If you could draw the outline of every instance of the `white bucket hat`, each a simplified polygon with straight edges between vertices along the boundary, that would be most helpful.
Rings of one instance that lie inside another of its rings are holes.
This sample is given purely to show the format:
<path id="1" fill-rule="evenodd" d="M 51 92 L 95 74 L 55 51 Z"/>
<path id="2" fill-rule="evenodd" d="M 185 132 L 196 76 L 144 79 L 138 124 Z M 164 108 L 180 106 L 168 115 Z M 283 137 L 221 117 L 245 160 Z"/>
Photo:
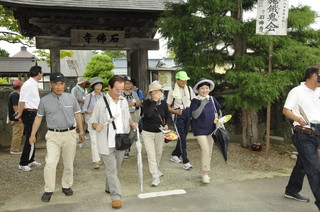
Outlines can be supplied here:
<path id="1" fill-rule="evenodd" d="M 194 93 L 197 94 L 199 93 L 197 89 L 199 85 L 205 82 L 209 83 L 211 85 L 209 86 L 210 92 L 214 89 L 215 85 L 213 81 L 205 78 L 200 78 L 196 84 L 193 88 Z"/>

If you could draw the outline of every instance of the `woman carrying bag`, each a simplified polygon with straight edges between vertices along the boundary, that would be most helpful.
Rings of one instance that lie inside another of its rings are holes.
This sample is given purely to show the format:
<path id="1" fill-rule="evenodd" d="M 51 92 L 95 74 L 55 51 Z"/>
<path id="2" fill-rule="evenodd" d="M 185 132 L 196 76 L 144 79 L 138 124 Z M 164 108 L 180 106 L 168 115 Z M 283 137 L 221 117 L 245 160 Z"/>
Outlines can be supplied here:
<path id="1" fill-rule="evenodd" d="M 92 91 L 88 94 L 86 95 L 85 100 L 82 110 L 85 114 L 85 122 L 88 124 L 88 122 L 92 114 L 95 103 L 103 96 L 102 87 L 103 89 L 103 83 L 100 78 L 93 78 L 91 85 L 91 87 Z M 90 134 L 91 148 L 92 156 L 92 160 L 94 164 L 94 169 L 99 169 L 102 164 L 98 150 L 96 138 L 96 131 L 94 130 L 88 125 L 88 129 Z"/>
<path id="2" fill-rule="evenodd" d="M 163 134 L 159 128 L 161 125 L 164 129 L 168 129 L 167 122 L 169 118 L 169 113 L 167 105 L 165 101 L 160 99 L 163 94 L 163 90 L 161 86 L 158 82 L 154 82 L 149 85 L 149 90 L 148 92 L 149 96 L 143 103 L 144 113 L 142 128 L 142 136 L 147 154 L 148 163 L 150 172 L 152 176 L 151 186 L 158 186 L 160 183 L 160 177 L 163 176 L 159 169 L 163 148 L 164 140 Z"/>
<path id="3" fill-rule="evenodd" d="M 216 127 L 215 121 L 218 119 L 217 111 L 219 111 L 221 107 L 215 98 L 208 94 L 214 89 L 214 85 L 213 81 L 204 78 L 200 78 L 196 84 L 193 89 L 198 96 L 191 100 L 191 104 L 190 108 L 192 119 L 193 130 L 196 137 L 200 146 L 201 152 L 201 168 L 200 175 L 201 173 L 203 183 L 210 183 L 209 170 L 210 172 L 210 163 L 212 154 L 212 150 L 214 141 L 212 137 L 212 134 Z"/>

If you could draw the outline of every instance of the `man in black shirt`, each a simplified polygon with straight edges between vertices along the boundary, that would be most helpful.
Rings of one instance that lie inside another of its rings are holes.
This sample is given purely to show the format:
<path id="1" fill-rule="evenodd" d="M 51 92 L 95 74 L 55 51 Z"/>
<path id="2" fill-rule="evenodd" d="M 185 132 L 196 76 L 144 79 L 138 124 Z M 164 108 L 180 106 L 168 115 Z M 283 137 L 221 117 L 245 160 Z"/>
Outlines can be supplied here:
<path id="1" fill-rule="evenodd" d="M 14 113 L 18 111 L 18 106 L 20 91 L 21 87 L 24 83 L 19 80 L 15 80 L 12 85 L 13 85 L 13 87 L 14 91 L 10 93 L 8 100 L 8 112 L 10 123 L 12 126 L 12 139 L 11 143 L 10 154 L 19 154 L 23 153 L 20 150 L 21 142 L 23 134 L 24 126 L 22 122 L 21 118 L 17 119 L 14 118 Z"/>

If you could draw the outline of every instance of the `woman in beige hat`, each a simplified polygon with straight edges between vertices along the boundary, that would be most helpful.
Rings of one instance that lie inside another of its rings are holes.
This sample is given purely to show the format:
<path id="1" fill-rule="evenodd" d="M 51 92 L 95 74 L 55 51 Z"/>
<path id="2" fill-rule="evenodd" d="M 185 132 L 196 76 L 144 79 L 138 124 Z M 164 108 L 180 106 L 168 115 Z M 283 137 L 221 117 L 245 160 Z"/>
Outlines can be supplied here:
<path id="1" fill-rule="evenodd" d="M 163 92 L 161 85 L 157 82 L 149 84 L 149 97 L 143 103 L 144 113 L 142 128 L 142 135 L 147 155 L 149 170 L 152 176 L 151 186 L 158 186 L 160 183 L 160 177 L 163 176 L 159 169 L 163 149 L 164 139 L 163 134 L 159 128 L 162 126 L 164 129 L 168 129 L 167 122 L 169 118 L 169 113 L 167 105 L 165 101 L 161 99 Z"/>

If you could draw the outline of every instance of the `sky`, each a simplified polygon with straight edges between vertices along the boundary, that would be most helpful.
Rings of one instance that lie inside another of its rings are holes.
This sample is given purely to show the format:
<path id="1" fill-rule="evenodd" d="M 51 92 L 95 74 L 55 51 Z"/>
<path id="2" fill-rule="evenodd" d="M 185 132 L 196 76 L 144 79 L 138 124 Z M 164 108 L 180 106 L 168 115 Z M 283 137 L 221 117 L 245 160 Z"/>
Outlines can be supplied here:
<path id="1" fill-rule="evenodd" d="M 160 59 L 167 56 L 167 52 L 166 43 L 165 39 L 160 38 L 160 36 L 157 32 L 155 39 L 160 39 L 160 41 L 159 45 L 160 49 L 156 51 L 149 51 L 149 58 L 152 59 L 157 58 L 155 59 Z M 293 6 L 298 6 L 299 4 L 303 5 L 307 5 L 311 7 L 311 9 L 315 11 L 320 15 L 320 4 L 319 0 L 289 0 L 289 3 L 290 7 Z M 6 42 L 1 42 L 0 40 L 0 47 L 8 52 L 9 52 L 10 56 L 11 56 L 19 52 L 21 47 L 21 44 L 10 44 Z M 256 14 L 255 10 L 251 12 L 246 14 L 247 18 L 255 18 Z M 320 29 L 320 18 L 317 18 L 317 23 L 312 26 L 313 28 Z M 32 53 L 32 51 L 37 50 L 34 48 L 27 47 L 27 50 Z"/>

